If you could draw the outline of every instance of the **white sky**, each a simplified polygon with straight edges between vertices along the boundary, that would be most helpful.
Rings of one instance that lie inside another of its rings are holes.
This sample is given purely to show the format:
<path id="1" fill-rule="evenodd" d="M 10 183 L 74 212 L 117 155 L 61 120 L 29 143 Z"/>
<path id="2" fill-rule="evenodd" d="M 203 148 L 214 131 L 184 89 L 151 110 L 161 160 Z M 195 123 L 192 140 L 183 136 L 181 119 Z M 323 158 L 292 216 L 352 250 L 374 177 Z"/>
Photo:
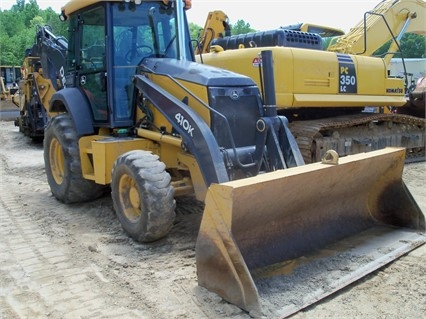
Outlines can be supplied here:
<path id="1" fill-rule="evenodd" d="M 346 32 L 352 27 L 362 20 L 365 11 L 371 10 L 382 0 L 192 0 L 192 8 L 187 12 L 188 20 L 203 27 L 207 16 L 210 11 L 219 10 L 223 11 L 228 15 L 231 24 L 235 24 L 239 20 L 243 20 L 256 30 L 267 30 L 276 28 L 282 26 L 304 22 L 308 22 L 332 27 L 339 28 Z M 61 7 L 69 0 L 37 0 L 37 4 L 43 9 L 50 7 L 54 10 L 59 13 Z M 9 10 L 16 2 L 16 0 L 0 0 L 0 10 Z"/>

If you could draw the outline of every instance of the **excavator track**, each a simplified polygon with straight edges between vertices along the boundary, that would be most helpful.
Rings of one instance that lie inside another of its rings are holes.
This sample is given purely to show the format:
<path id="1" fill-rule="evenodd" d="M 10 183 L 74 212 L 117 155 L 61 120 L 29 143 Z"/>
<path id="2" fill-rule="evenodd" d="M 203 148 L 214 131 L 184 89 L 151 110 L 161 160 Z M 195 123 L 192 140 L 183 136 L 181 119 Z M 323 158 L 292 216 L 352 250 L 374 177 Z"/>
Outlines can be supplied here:
<path id="1" fill-rule="evenodd" d="M 333 149 L 338 152 L 339 156 L 342 156 L 375 150 L 390 146 L 401 146 L 407 148 L 406 159 L 406 163 L 425 161 L 425 132 L 426 120 L 422 118 L 400 114 L 378 114 L 365 113 L 353 115 L 304 121 L 297 121 L 290 123 L 289 127 L 297 142 L 306 164 L 307 163 L 319 162 L 328 149 Z"/>

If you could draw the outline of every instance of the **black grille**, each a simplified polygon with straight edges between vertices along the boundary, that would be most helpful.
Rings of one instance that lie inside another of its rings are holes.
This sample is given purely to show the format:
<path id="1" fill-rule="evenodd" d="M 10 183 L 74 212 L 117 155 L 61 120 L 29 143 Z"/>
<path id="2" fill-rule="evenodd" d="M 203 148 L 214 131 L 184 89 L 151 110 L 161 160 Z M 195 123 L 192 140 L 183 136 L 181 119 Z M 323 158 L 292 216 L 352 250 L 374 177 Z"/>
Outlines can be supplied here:
<path id="1" fill-rule="evenodd" d="M 260 47 L 275 46 L 292 47 L 322 50 L 322 39 L 318 34 L 305 32 L 281 29 L 277 29 L 275 30 L 254 32 L 246 34 L 238 35 L 215 39 L 212 41 L 211 45 L 218 45 L 222 47 L 226 50 L 231 49 L 238 49 L 241 43 L 245 48 L 255 46 Z"/>
<path id="2" fill-rule="evenodd" d="M 262 107 L 259 92 L 257 87 L 235 88 L 209 88 L 210 105 L 216 112 L 211 111 L 211 129 L 220 147 L 228 149 L 232 147 L 232 138 L 236 148 L 246 146 L 255 145 L 255 129 L 256 121 L 261 117 Z"/>

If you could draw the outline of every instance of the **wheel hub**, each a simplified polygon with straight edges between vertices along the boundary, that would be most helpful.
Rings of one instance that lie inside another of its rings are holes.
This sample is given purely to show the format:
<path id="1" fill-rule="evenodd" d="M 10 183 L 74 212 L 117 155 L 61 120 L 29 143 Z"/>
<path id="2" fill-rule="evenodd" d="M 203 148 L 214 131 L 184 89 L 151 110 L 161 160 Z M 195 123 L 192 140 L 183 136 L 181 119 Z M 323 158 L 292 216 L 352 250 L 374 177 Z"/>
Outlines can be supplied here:
<path id="1" fill-rule="evenodd" d="M 65 162 L 63 153 L 62 148 L 59 142 L 55 137 L 51 141 L 50 145 L 49 156 L 51 172 L 53 177 L 55 181 L 58 185 L 62 184 L 65 173 L 64 162 Z"/>
<path id="2" fill-rule="evenodd" d="M 127 219 L 134 223 L 141 215 L 140 200 L 139 192 L 134 180 L 130 175 L 125 174 L 120 178 L 119 188 L 120 204 Z"/>

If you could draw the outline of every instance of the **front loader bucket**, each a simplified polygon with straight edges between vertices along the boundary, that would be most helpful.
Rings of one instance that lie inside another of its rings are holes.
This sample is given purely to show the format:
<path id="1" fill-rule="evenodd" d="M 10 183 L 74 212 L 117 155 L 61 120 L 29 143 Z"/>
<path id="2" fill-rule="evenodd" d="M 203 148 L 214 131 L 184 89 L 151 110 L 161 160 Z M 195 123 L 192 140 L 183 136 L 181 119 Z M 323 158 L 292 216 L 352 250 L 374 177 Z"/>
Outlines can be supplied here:
<path id="1" fill-rule="evenodd" d="M 317 163 L 264 174 L 254 177 L 210 186 L 206 196 L 205 207 L 196 246 L 198 284 L 247 311 L 254 317 L 280 318 L 288 316 L 312 304 L 377 269 L 426 242 L 424 216 L 402 180 L 405 157 L 405 149 L 387 148 L 382 150 L 349 156 L 340 159 L 337 165 Z"/>

